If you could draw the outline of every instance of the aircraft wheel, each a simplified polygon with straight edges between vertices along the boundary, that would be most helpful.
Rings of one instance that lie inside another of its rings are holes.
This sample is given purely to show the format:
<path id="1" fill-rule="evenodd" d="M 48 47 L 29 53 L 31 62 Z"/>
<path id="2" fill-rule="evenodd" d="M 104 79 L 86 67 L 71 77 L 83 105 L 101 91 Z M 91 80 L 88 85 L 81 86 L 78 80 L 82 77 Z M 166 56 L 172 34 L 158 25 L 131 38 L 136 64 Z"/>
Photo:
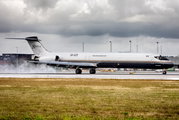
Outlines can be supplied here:
<path id="1" fill-rule="evenodd" d="M 90 74 L 95 74 L 96 72 L 96 70 L 94 69 L 90 69 Z"/>
<path id="2" fill-rule="evenodd" d="M 164 76 L 167 72 L 165 71 L 163 71 Z"/>
<path id="3" fill-rule="evenodd" d="M 82 70 L 80 69 L 76 69 L 76 74 L 81 74 L 82 72 Z"/>

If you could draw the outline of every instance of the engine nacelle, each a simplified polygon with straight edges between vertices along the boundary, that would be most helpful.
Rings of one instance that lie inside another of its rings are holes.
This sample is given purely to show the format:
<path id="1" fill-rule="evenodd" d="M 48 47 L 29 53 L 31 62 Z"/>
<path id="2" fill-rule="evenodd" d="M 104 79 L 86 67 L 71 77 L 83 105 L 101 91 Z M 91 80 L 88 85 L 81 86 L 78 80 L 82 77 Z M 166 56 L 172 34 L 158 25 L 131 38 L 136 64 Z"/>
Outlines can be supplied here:
<path id="1" fill-rule="evenodd" d="M 35 61 L 39 61 L 39 57 L 37 56 L 36 56 L 32 59 Z"/>
<path id="2" fill-rule="evenodd" d="M 36 58 L 36 62 L 37 60 L 40 61 L 59 61 L 60 59 L 60 57 L 58 56 L 41 56 L 43 57 Z"/>

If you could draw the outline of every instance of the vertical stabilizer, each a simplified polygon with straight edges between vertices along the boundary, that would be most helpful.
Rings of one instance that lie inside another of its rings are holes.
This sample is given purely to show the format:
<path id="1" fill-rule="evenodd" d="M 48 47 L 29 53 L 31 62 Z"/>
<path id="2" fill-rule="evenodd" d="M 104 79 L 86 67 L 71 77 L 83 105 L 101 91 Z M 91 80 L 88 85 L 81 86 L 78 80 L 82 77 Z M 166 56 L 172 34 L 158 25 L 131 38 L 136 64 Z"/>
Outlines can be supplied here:
<path id="1" fill-rule="evenodd" d="M 48 52 L 41 43 L 39 39 L 37 38 L 39 37 L 34 36 L 32 37 L 26 37 L 25 40 L 27 40 L 32 50 L 35 55 L 41 55 L 39 56 L 47 54 Z"/>
<path id="2" fill-rule="evenodd" d="M 49 53 L 49 51 L 47 51 L 44 47 L 40 42 L 40 41 L 37 36 L 31 36 L 33 37 L 19 38 L 5 38 L 8 39 L 14 39 L 27 40 L 32 50 L 35 55 L 42 56 Z"/>

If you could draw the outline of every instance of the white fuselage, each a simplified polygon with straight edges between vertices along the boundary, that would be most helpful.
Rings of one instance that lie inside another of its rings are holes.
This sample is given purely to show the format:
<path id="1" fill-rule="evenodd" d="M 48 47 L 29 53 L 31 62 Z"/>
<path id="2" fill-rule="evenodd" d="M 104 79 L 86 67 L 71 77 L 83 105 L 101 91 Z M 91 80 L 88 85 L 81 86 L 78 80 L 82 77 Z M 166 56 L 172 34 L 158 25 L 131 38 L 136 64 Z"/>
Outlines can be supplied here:
<path id="1" fill-rule="evenodd" d="M 71 62 L 80 63 L 96 63 L 96 67 L 101 68 L 141 68 L 158 69 L 164 69 L 169 68 L 173 66 L 173 62 L 172 64 L 171 61 L 167 60 L 164 59 L 164 60 L 156 58 L 160 55 L 151 54 L 137 53 L 78 53 L 74 52 L 68 53 L 55 53 L 51 52 L 43 56 L 41 56 L 39 60 L 39 61 L 44 62 L 48 61 L 50 62 L 55 60 L 56 56 L 60 57 L 59 58 L 58 62 L 64 62 L 73 63 Z M 79 66 L 82 68 L 92 68 L 89 66 Z M 78 64 L 75 66 L 78 67 Z M 71 65 L 70 63 L 69 65 Z"/>
<path id="2" fill-rule="evenodd" d="M 68 53 L 54 53 L 52 52 L 48 54 L 40 57 L 43 58 L 40 60 L 44 61 L 48 60 L 49 61 L 53 61 L 55 57 L 55 56 L 59 56 L 61 62 L 62 61 L 77 61 L 96 62 L 114 62 L 119 61 L 117 62 L 124 61 L 128 61 L 143 62 L 141 61 L 159 62 L 160 60 L 154 57 L 159 55 L 150 54 L 134 53 L 78 53 L 74 52 Z M 167 61 L 162 61 L 165 62 Z"/>

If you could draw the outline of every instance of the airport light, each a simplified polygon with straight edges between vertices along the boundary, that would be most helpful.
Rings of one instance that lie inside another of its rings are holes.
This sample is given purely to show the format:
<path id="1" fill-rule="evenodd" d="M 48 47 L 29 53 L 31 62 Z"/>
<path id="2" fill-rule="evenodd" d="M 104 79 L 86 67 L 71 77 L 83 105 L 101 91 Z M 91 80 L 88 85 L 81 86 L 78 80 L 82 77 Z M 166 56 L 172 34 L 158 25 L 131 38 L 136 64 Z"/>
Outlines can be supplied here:
<path id="1" fill-rule="evenodd" d="M 84 41 L 82 45 L 83 51 L 84 53 Z"/>
<path id="2" fill-rule="evenodd" d="M 161 47 L 161 56 L 162 54 L 162 45 Z"/>
<path id="3" fill-rule="evenodd" d="M 110 41 L 110 52 L 112 52 L 112 41 Z"/>
<path id="4" fill-rule="evenodd" d="M 136 50 L 138 54 L 138 45 L 136 45 Z"/>
<path id="5" fill-rule="evenodd" d="M 157 55 L 158 53 L 158 46 L 159 42 L 155 42 L 157 43 Z"/>
<path id="6" fill-rule="evenodd" d="M 17 62 L 16 60 L 17 64 L 16 62 L 17 66 L 16 64 L 17 70 L 18 73 L 18 63 L 19 65 L 18 60 L 18 47 L 16 47 L 17 53 L 17 57 L 16 55 L 17 59 L 16 57 Z"/>
<path id="7" fill-rule="evenodd" d="M 129 41 L 130 43 L 130 53 L 131 51 L 131 40 Z"/>

